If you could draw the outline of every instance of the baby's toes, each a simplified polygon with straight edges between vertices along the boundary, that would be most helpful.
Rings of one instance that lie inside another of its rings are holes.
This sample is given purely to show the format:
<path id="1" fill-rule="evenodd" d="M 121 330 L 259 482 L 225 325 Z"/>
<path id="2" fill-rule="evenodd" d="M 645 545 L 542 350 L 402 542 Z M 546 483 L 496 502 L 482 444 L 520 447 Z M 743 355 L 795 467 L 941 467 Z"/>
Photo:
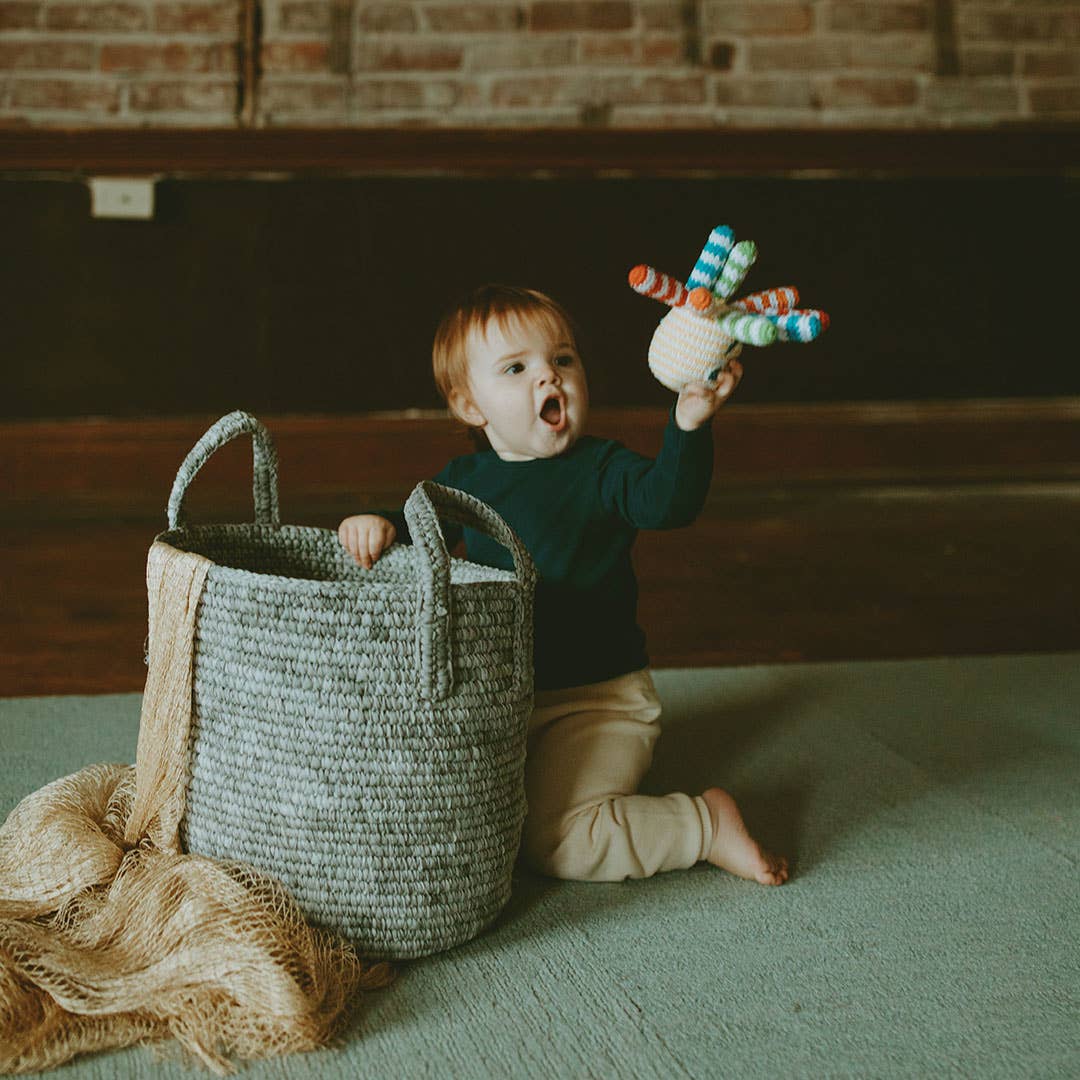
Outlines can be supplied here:
<path id="1" fill-rule="evenodd" d="M 783 857 L 765 853 L 766 868 L 758 879 L 762 884 L 777 885 L 784 883 L 788 876 L 787 860 Z"/>

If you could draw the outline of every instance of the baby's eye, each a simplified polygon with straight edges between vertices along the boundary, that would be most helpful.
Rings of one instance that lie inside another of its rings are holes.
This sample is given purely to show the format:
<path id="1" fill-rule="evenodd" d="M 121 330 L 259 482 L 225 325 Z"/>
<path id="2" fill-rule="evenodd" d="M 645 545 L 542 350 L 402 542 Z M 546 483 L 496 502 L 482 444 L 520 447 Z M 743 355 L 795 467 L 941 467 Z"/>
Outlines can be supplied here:
<path id="1" fill-rule="evenodd" d="M 574 357 L 569 354 L 563 354 L 556 358 L 556 363 L 562 366 L 568 366 L 574 363 Z"/>
<path id="2" fill-rule="evenodd" d="M 524 366 L 519 363 L 515 363 L 508 366 L 504 371 L 504 373 L 511 374 L 515 374 L 520 371 L 524 370 Z"/>

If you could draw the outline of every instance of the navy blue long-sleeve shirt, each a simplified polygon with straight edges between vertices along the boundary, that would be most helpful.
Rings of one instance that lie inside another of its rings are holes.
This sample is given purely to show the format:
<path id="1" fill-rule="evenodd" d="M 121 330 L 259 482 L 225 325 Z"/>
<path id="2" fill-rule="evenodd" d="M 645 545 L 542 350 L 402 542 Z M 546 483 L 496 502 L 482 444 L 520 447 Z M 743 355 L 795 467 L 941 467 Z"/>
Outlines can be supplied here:
<path id="1" fill-rule="evenodd" d="M 526 461 L 504 461 L 491 449 L 454 458 L 432 479 L 475 496 L 497 511 L 521 539 L 533 559 L 537 573 L 534 637 L 535 689 L 540 690 L 576 686 L 606 680 L 648 665 L 644 634 L 637 622 L 638 589 L 630 552 L 639 529 L 672 529 L 690 524 L 702 510 L 712 477 L 713 445 L 710 423 L 690 433 L 676 426 L 673 405 L 656 459 L 638 454 L 617 441 L 582 435 L 563 455 Z M 442 522 L 447 548 L 451 551 L 464 534 L 468 560 L 512 571 L 510 552 L 495 541 L 472 529 Z M 396 526 L 398 542 L 411 543 L 403 512 L 378 510 Z"/>

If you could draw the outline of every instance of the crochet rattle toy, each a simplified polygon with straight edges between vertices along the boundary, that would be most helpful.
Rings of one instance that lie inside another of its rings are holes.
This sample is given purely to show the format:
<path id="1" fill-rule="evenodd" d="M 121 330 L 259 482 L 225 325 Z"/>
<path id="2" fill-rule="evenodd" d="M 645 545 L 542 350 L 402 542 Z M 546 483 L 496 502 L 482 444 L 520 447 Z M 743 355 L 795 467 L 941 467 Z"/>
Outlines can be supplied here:
<path id="1" fill-rule="evenodd" d="M 753 241 L 734 242 L 734 231 L 723 224 L 713 229 L 685 285 L 676 279 L 644 264 L 631 269 L 628 282 L 636 291 L 669 305 L 672 309 L 661 320 L 650 343 L 648 361 L 651 372 L 665 386 L 678 393 L 690 381 L 714 382 L 730 360 L 740 355 L 743 343 L 761 346 L 772 344 L 775 340 L 809 342 L 819 336 L 830 324 L 825 311 L 796 308 L 799 298 L 796 287 L 788 286 L 750 294 L 737 301 L 731 300 L 758 255 Z"/>

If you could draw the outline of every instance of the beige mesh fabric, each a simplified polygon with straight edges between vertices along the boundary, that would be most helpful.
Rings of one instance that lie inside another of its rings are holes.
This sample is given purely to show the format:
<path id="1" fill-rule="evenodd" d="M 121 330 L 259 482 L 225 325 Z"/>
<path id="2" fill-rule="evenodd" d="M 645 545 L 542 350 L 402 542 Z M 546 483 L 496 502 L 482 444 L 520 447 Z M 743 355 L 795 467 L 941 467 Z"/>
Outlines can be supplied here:
<path id="1" fill-rule="evenodd" d="M 218 1075 L 234 1071 L 229 1057 L 254 1058 L 313 1049 L 327 1044 L 346 1019 L 359 990 L 386 986 L 395 976 L 390 964 L 365 964 L 347 941 L 309 924 L 281 884 L 249 866 L 180 853 L 178 828 L 183 812 L 191 702 L 191 660 L 195 613 L 210 561 L 154 542 L 147 563 L 150 642 L 136 765 L 95 764 L 55 781 L 23 799 L 0 827 L 0 1073 L 30 1072 L 53 1067 L 78 1054 L 173 1038 Z"/>

